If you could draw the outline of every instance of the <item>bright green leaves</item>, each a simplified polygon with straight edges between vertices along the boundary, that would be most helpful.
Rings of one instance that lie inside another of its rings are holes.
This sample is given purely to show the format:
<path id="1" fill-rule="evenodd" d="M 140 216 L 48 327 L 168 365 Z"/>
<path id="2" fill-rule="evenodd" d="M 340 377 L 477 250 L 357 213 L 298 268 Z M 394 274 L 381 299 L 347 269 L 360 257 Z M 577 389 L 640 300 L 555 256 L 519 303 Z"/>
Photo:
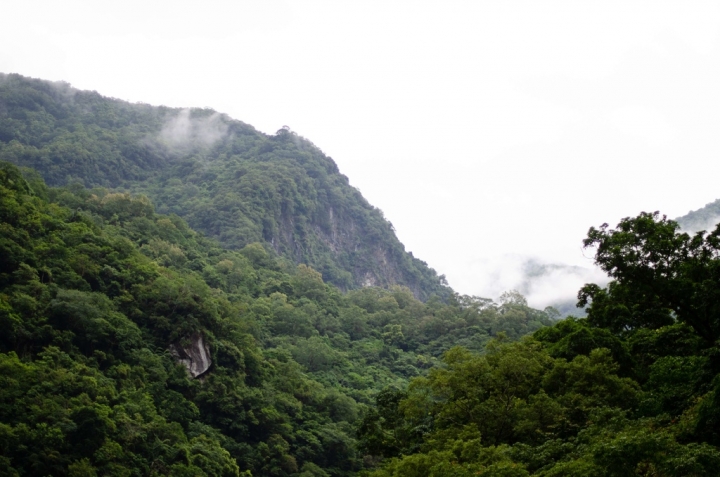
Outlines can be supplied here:
<path id="1" fill-rule="evenodd" d="M 308 266 L 302 264 L 297 267 L 296 273 L 291 281 L 294 293 L 298 296 L 307 298 L 318 303 L 324 303 L 327 298 L 327 292 L 325 284 L 322 279 L 322 275 Z"/>
<path id="2" fill-rule="evenodd" d="M 461 348 L 452 348 L 443 357 L 444 366 L 431 369 L 427 377 L 413 379 L 407 392 L 387 391 L 378 397 L 376 410 L 367 415 L 360 430 L 361 441 L 367 451 L 407 456 L 390 462 L 374 475 L 447 475 L 441 472 L 455 472 L 460 475 L 529 475 L 524 466 L 512 460 L 517 458 L 533 466 L 538 457 L 531 453 L 525 453 L 521 444 L 541 447 L 560 439 L 575 439 L 591 422 L 593 413 L 598 409 L 632 409 L 638 400 L 639 386 L 632 380 L 617 376 L 618 367 L 608 349 L 595 349 L 587 355 L 577 355 L 570 361 L 560 358 L 552 358 L 539 342 L 529 339 L 514 343 L 491 342 L 485 355 L 475 354 Z M 549 455 L 563 455 L 570 450 L 561 446 Z M 518 445 L 517 451 L 510 452 L 509 445 Z"/>
<path id="3" fill-rule="evenodd" d="M 511 460 L 509 446 L 483 446 L 482 437 L 474 425 L 468 425 L 452 435 L 439 441 L 430 439 L 426 446 L 426 450 L 398 458 L 393 458 L 381 468 L 371 474 L 374 477 L 403 477 L 407 476 L 420 477 L 428 476 L 435 477 L 473 476 L 498 477 L 524 477 L 529 475 L 522 465 L 517 464 Z"/>
<path id="4" fill-rule="evenodd" d="M 389 451 L 398 457 L 388 461 L 371 475 L 376 477 L 415 475 L 529 475 L 557 476 L 574 475 L 619 476 L 624 475 L 712 475 L 720 457 L 720 451 L 707 444 L 685 444 L 678 442 L 671 428 L 663 427 L 662 421 L 647 419 L 631 420 L 626 413 L 634 410 L 642 395 L 636 382 L 617 375 L 618 367 L 607 349 L 599 348 L 570 360 L 551 358 L 538 342 L 528 341 L 508 344 L 493 343 L 483 357 L 458 348 L 449 351 L 444 357 L 444 368 L 433 368 L 427 377 L 413 380 L 407 392 L 387 391 L 380 395 L 376 409 L 365 418 L 359 434 L 367 452 Z M 653 364 L 648 388 L 661 399 L 688 399 L 672 384 L 683 375 L 689 378 L 704 366 L 694 358 L 668 359 Z M 713 393 L 704 400 L 701 411 L 706 418 L 704 429 L 710 430 L 714 397 Z M 412 441 L 399 441 L 396 436 L 410 436 L 422 428 Z"/>
<path id="5" fill-rule="evenodd" d="M 0 186 L 13 191 L 23 194 L 30 194 L 31 190 L 27 182 L 18 168 L 10 163 L 2 161 L 4 162 L 0 162 Z"/>

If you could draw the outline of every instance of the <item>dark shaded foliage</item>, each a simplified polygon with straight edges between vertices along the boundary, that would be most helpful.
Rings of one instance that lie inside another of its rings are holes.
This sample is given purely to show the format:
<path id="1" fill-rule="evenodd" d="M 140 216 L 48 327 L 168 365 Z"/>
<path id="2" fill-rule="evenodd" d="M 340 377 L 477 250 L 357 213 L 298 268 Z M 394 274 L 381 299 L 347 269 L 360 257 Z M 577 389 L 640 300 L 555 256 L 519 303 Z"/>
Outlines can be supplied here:
<path id="1" fill-rule="evenodd" d="M 405 386 L 409 378 L 424 373 L 447 347 L 445 330 L 479 347 L 500 331 L 516 337 L 551 322 L 544 313 L 520 305 L 506 322 L 507 310 L 487 301 L 465 296 L 422 303 L 406 287 L 368 288 L 343 294 L 308 266 L 290 264 L 256 243 L 232 252 L 192 230 L 180 217 L 158 215 L 147 197 L 75 186 L 52 190 L 29 171 L 25 179 L 16 166 L 0 162 L 1 257 L 0 280 L 0 443 L 1 463 L 11 475 L 236 475 L 242 468 L 258 475 L 352 475 L 367 465 L 357 446 L 356 425 L 381 390 L 388 385 Z M 169 350 L 202 335 L 210 348 L 212 367 L 201 379 L 191 379 Z"/>

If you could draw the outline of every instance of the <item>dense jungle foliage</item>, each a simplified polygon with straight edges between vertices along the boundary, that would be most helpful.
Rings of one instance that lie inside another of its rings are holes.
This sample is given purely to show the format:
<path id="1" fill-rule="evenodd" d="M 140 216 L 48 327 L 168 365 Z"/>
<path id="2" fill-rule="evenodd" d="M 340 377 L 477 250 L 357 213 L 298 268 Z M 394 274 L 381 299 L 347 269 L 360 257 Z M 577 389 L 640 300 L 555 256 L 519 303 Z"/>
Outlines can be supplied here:
<path id="1" fill-rule="evenodd" d="M 720 231 L 720 225 L 712 233 L 680 234 L 678 224 L 656 214 L 644 213 L 637 217 L 624 219 L 616 229 L 591 228 L 584 246 L 596 248 L 596 263 L 614 279 L 605 289 L 589 283 L 579 293 L 580 305 L 589 305 L 587 319 L 568 318 L 511 344 L 497 339 L 488 344 L 485 354 L 476 354 L 458 346 L 443 354 L 442 365 L 433 367 L 427 375 L 412 379 L 408 388 L 383 390 L 360 426 L 361 449 L 386 458 L 371 477 L 404 476 L 715 476 L 720 468 Z"/>
<path id="2" fill-rule="evenodd" d="M 13 164 L 0 163 L 0 464 L 0 475 L 238 475 L 248 470 L 253 475 L 350 476 L 377 463 L 372 453 L 364 454 L 358 445 L 357 428 L 383 389 L 399 389 L 437 363 L 443 352 L 458 343 L 478 352 L 497 334 L 514 339 L 552 323 L 552 313 L 530 309 L 519 294 L 506 293 L 501 304 L 473 297 L 452 296 L 444 302 L 436 298 L 420 303 L 407 288 L 396 286 L 389 289 L 370 287 L 343 294 L 311 268 L 273 256 L 256 242 L 233 252 L 191 230 L 179 216 L 158 215 L 147 198 L 100 188 L 47 188 L 37 175 L 26 170 L 27 181 Z M 200 334 L 208 344 L 213 364 L 205 374 L 193 380 L 169 350 Z"/>
<path id="3" fill-rule="evenodd" d="M 407 253 L 396 237 L 392 225 L 340 174 L 334 161 L 309 142 L 284 127 L 270 137 L 248 125 L 208 109 L 185 110 L 130 103 L 104 97 L 95 92 L 79 91 L 67 85 L 0 73 L 0 159 L 36 169 L 50 185 L 57 186 L 77 182 L 89 187 L 104 186 L 147 195 L 161 213 L 172 213 L 184 218 L 193 228 L 217 239 L 225 248 L 238 249 L 258 241 L 297 264 L 305 263 L 321 273 L 324 280 L 344 290 L 370 285 L 386 287 L 395 284 L 408 286 L 418 298 L 427 299 L 433 294 L 446 295 L 453 293 L 427 264 Z"/>
<path id="4" fill-rule="evenodd" d="M 596 262 L 612 279 L 607 288 L 588 283 L 577 296 L 588 317 L 559 320 L 555 309 L 533 310 L 518 292 L 506 292 L 499 301 L 454 294 L 431 269 L 404 252 L 387 221 L 368 204 L 316 147 L 286 129 L 268 137 L 241 123 L 207 110 L 180 110 L 127 103 L 16 75 L 2 75 L 0 82 L 0 159 L 0 199 L 0 475 L 17 476 L 364 476 L 368 477 L 443 476 L 716 476 L 720 462 L 720 227 L 701 225 L 711 232 L 682 233 L 677 222 L 648 213 L 590 230 L 583 244 L 595 250 Z M 207 347 L 212 364 L 194 377 L 177 353 L 199 342 Z"/>

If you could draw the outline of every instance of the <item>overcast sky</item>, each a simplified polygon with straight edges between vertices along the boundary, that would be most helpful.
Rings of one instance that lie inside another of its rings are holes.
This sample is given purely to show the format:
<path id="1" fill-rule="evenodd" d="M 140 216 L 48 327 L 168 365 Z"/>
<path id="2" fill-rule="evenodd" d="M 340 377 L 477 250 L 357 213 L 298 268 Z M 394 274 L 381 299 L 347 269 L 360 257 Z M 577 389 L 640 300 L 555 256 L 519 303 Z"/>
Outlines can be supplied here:
<path id="1" fill-rule="evenodd" d="M 180 107 L 210 107 L 272 134 L 285 124 L 324 150 L 372 204 L 382 209 L 408 250 L 447 277 L 451 286 L 462 293 L 496 297 L 505 289 L 521 286 L 522 265 L 527 259 L 585 267 L 589 272 L 555 272 L 527 290 L 532 305 L 544 306 L 559 298 L 574 295 L 581 282 L 597 277 L 580 245 L 589 227 L 655 209 L 675 218 L 719 198 L 718 163 L 720 120 L 720 2 L 392 1 L 103 1 L 22 1 L 2 2 L 0 71 L 71 83 L 75 87 L 126 100 Z"/>

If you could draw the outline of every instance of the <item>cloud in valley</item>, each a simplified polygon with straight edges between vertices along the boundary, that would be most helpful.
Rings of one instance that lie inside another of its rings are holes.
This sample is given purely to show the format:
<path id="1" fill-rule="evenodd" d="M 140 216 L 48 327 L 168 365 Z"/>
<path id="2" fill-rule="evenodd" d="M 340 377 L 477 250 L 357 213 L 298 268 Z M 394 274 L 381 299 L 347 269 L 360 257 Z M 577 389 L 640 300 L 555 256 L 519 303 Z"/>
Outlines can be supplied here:
<path id="1" fill-rule="evenodd" d="M 477 295 L 497 300 L 502 293 L 509 290 L 516 290 L 525 296 L 530 306 L 541 309 L 552 305 L 564 314 L 582 314 L 581 310 L 576 309 L 577 293 L 585 283 L 595 283 L 604 286 L 608 281 L 607 276 L 597 268 L 589 265 L 585 267 L 543 261 L 539 258 L 520 255 L 505 255 L 491 259 L 480 259 L 473 261 L 470 265 L 473 277 L 472 288 L 478 290 Z"/>

